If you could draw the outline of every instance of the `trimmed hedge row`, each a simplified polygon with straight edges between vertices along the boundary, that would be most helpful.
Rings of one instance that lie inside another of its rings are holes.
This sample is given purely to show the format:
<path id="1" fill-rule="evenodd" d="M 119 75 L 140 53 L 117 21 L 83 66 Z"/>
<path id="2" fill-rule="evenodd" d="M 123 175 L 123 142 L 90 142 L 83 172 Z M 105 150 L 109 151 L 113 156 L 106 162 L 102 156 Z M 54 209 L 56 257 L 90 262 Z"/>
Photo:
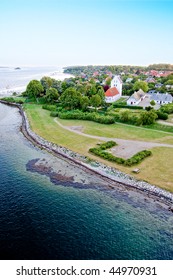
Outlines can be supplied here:
<path id="1" fill-rule="evenodd" d="M 110 148 L 118 144 L 114 143 L 116 142 L 110 141 L 99 146 L 101 147 L 97 148 L 91 148 L 90 147 L 89 152 L 93 153 L 93 154 L 105 159 L 109 161 L 115 162 L 115 163 L 124 165 L 125 166 L 131 166 L 137 164 L 138 164 L 145 158 L 152 155 L 151 151 L 145 150 L 139 152 L 133 156 L 131 158 L 127 159 L 120 158 L 115 156 L 110 153 L 106 152 L 105 149 Z M 113 143 L 109 144 L 107 144 L 111 142 Z"/>
<path id="2" fill-rule="evenodd" d="M 20 100 L 15 99 L 12 97 L 3 97 L 5 98 L 1 98 L 1 100 L 12 103 L 22 104 L 25 102 L 23 100 L 19 99 Z"/>
<path id="3" fill-rule="evenodd" d="M 51 111 L 56 111 L 57 108 L 56 105 L 44 104 L 42 107 L 43 109 Z"/>
<path id="4" fill-rule="evenodd" d="M 61 119 L 70 119 L 87 120 L 92 121 L 104 124 L 111 124 L 115 123 L 114 118 L 115 117 L 99 115 L 98 113 L 89 113 L 85 112 L 85 113 L 78 110 L 74 110 L 76 111 L 60 112 L 51 112 L 51 116 L 54 117 L 59 117 Z"/>
<path id="5" fill-rule="evenodd" d="M 131 109 L 135 109 L 139 110 L 137 109 L 141 110 L 144 108 L 140 106 L 133 106 L 127 105 L 117 104 L 119 103 L 115 104 L 117 103 L 113 104 L 113 108 L 124 108 Z"/>
<path id="6" fill-rule="evenodd" d="M 113 141 L 110 141 L 106 142 L 102 144 L 99 145 L 99 149 L 104 150 L 109 149 L 117 145 L 117 143 Z"/>

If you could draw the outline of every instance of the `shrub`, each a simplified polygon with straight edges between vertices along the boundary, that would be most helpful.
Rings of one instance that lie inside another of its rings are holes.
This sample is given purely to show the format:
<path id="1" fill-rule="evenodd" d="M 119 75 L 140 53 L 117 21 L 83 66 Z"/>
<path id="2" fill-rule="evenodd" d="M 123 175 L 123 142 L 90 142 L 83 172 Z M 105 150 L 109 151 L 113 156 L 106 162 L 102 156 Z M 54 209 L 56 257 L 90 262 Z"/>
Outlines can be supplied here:
<path id="1" fill-rule="evenodd" d="M 58 112 L 56 111 L 51 111 L 50 116 L 53 117 L 58 117 Z"/>
<path id="2" fill-rule="evenodd" d="M 135 109 L 140 110 L 141 109 L 142 111 L 143 107 L 139 106 L 132 106 L 119 103 L 118 105 L 118 103 L 114 103 L 112 106 L 114 107 L 112 108 L 120 108 Z"/>
<path id="3" fill-rule="evenodd" d="M 168 114 L 158 110 L 157 112 L 156 110 L 156 113 L 158 117 L 158 119 L 167 120 L 168 118 Z"/>
<path id="4" fill-rule="evenodd" d="M 171 103 L 172 104 L 168 104 L 161 106 L 160 110 L 165 113 L 170 114 L 172 114 L 173 112 L 173 104 Z"/>
<path id="5" fill-rule="evenodd" d="M 137 164 L 138 164 L 145 158 L 153 154 L 150 152 L 152 151 L 144 150 L 140 152 L 139 152 L 130 158 L 126 160 L 127 159 L 120 158 L 113 155 L 112 154 L 105 151 L 106 149 L 111 148 L 116 145 L 117 145 L 116 142 L 112 141 L 107 141 L 109 142 L 104 143 L 99 146 L 99 148 L 91 148 L 90 147 L 89 152 L 93 153 L 93 154 L 105 159 L 109 161 L 115 162 L 118 164 L 122 164 L 126 166 L 131 166 Z"/>
<path id="6" fill-rule="evenodd" d="M 51 111 L 56 111 L 57 108 L 56 105 L 51 105 L 45 104 L 41 107 L 44 109 Z"/>
<path id="7" fill-rule="evenodd" d="M 153 106 L 156 104 L 154 100 L 151 100 L 150 104 Z"/>
<path id="8" fill-rule="evenodd" d="M 12 97 L 5 97 L 3 98 L 2 99 L 2 100 L 7 102 L 16 103 L 16 100 Z"/>
<path id="9" fill-rule="evenodd" d="M 62 119 L 70 119 L 87 120 L 92 121 L 104 124 L 112 124 L 116 121 L 114 121 L 114 117 L 108 116 L 100 115 L 97 113 L 91 113 L 83 112 L 79 110 L 75 110 L 73 111 L 63 112 L 59 112 L 58 116 Z"/>

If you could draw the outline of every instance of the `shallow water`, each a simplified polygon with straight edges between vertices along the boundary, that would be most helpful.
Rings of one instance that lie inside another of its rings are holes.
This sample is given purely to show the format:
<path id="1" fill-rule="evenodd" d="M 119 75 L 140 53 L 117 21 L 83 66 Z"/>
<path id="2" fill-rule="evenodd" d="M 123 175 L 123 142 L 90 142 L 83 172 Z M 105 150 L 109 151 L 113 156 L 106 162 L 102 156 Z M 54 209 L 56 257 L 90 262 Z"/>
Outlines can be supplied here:
<path id="1" fill-rule="evenodd" d="M 21 118 L 17 109 L 0 104 L 0 220 L 0 259 L 173 259 L 173 214 L 149 200 L 145 200 L 139 193 L 131 195 L 121 190 L 108 190 L 102 181 L 98 178 L 89 174 L 61 159 L 56 159 L 51 155 L 32 146 L 23 136 L 20 131 Z M 48 161 L 59 173 L 64 175 L 62 182 L 60 176 L 56 184 L 50 182 L 49 177 L 27 168 L 29 162 L 34 159 L 45 160 L 45 167 Z M 74 180 L 70 183 L 64 179 L 70 172 L 74 173 Z"/>
<path id="2" fill-rule="evenodd" d="M 17 70 L 14 68 L 10 67 L 2 68 L 0 66 L 0 94 L 6 93 L 6 94 L 16 89 L 17 92 L 25 89 L 27 84 L 33 79 L 40 80 L 42 77 L 51 73 L 52 75 L 55 71 L 56 72 L 62 71 L 60 67 L 21 67 L 21 69 Z"/>

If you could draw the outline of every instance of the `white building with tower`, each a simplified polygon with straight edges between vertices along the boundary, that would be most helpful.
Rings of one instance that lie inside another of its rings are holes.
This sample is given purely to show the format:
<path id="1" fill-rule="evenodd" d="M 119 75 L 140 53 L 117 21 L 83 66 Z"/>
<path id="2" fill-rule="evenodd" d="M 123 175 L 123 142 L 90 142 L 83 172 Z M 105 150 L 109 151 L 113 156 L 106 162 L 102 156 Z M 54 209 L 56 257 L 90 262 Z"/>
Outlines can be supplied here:
<path id="1" fill-rule="evenodd" d="M 119 99 L 120 97 L 121 99 L 122 93 L 122 81 L 120 77 L 121 76 L 116 75 L 116 77 L 115 75 L 111 82 L 111 86 L 105 93 L 105 99 L 106 103 L 112 103 Z"/>

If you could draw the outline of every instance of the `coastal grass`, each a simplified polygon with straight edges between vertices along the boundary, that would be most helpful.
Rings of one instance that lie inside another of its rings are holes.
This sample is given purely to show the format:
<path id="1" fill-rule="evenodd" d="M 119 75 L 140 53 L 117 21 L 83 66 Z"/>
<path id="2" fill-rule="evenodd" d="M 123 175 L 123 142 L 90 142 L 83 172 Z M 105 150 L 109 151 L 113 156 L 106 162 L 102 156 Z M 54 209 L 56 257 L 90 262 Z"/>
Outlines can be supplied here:
<path id="1" fill-rule="evenodd" d="M 166 143 L 173 144 L 173 134 L 171 133 L 165 133 L 161 131 L 157 131 L 145 128 L 138 127 L 130 125 L 126 125 L 118 123 L 114 124 L 106 125 L 92 122 L 88 121 L 76 120 L 70 120 L 58 119 L 59 122 L 64 126 L 82 126 L 83 128 L 82 132 L 91 135 L 103 137 L 113 138 L 117 138 L 131 140 L 137 140 L 142 141 L 153 142 Z"/>
<path id="2" fill-rule="evenodd" d="M 141 180 L 143 180 L 160 187 L 171 192 L 173 192 L 173 179 L 172 175 L 173 159 L 173 149 L 172 149 L 165 147 L 156 147 L 152 149 L 152 156 L 147 158 L 147 159 L 140 164 L 140 173 L 136 174 L 135 178 L 136 177 Z M 126 170 L 123 171 L 127 172 Z"/>
<path id="3" fill-rule="evenodd" d="M 55 123 L 53 118 L 51 117 L 50 116 L 50 112 L 46 110 L 43 110 L 41 106 L 40 105 L 30 104 L 25 104 L 24 108 L 27 114 L 31 128 L 37 134 L 51 142 L 70 149 L 83 155 L 90 156 L 88 152 L 89 148 L 93 147 L 94 146 L 98 143 L 98 140 L 79 135 L 76 135 L 76 133 L 70 132 L 60 127 Z"/>
<path id="4" fill-rule="evenodd" d="M 42 109 L 41 105 L 29 104 L 25 104 L 24 107 L 28 117 L 32 130 L 47 140 L 70 149 L 82 155 L 88 156 L 90 158 L 108 165 L 128 174 L 132 174 L 133 167 L 124 166 L 111 162 L 90 154 L 88 150 L 98 144 L 98 140 L 83 136 L 72 132 L 62 128 L 54 121 L 54 118 L 50 117 L 50 112 Z M 164 147 L 156 147 L 152 149 L 152 156 L 147 158 L 137 166 L 140 168 L 140 173 L 136 174 L 132 176 L 158 186 L 173 193 L 172 165 L 173 167 L 173 149 Z M 151 141 L 155 141 L 169 143 L 173 142 L 173 137 L 163 133 L 154 131 L 152 135 L 152 130 L 147 130 L 143 132 L 135 127 L 134 130 L 130 125 L 130 127 L 119 124 L 111 125 L 97 124 L 93 122 L 73 120 L 57 120 L 62 124 L 68 126 L 83 126 L 83 132 L 107 137 L 114 137 L 128 139 Z"/>

